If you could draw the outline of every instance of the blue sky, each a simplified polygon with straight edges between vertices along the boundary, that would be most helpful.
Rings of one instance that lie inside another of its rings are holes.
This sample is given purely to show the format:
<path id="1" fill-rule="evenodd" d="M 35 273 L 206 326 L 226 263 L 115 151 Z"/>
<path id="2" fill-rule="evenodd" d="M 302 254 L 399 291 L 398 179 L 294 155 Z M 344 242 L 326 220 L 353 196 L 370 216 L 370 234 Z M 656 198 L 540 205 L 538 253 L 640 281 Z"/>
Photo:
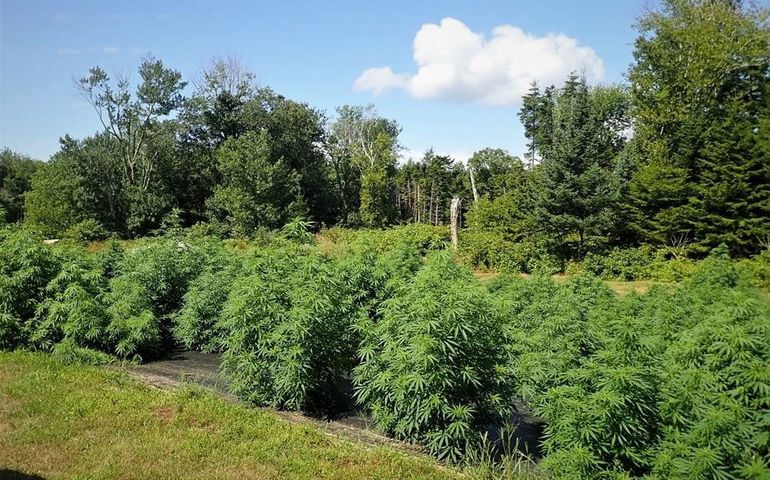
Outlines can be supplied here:
<path id="1" fill-rule="evenodd" d="M 66 133 L 79 138 L 95 133 L 100 126 L 96 117 L 74 88 L 74 79 L 83 76 L 91 66 L 99 65 L 112 73 L 132 73 L 148 51 L 191 79 L 212 56 L 237 56 L 265 84 L 292 99 L 305 101 L 332 114 L 337 105 L 374 103 L 381 115 L 397 119 L 404 128 L 400 139 L 408 154 L 430 148 L 462 158 L 482 147 L 501 147 L 519 155 L 524 149 L 523 132 L 517 117 L 519 89 L 532 77 L 548 81 L 577 66 L 593 81 L 605 83 L 622 82 L 632 58 L 633 22 L 652 3 L 648 0 L 436 1 L 232 1 L 74 1 L 0 0 L 0 144 L 44 160 L 58 149 L 58 138 Z"/>

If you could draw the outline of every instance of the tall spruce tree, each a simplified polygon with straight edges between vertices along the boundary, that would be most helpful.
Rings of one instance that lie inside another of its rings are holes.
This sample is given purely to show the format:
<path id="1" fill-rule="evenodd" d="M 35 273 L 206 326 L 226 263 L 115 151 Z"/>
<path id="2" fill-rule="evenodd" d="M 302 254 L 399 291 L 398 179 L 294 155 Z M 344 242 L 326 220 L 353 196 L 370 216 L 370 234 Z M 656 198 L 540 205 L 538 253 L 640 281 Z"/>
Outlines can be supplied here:
<path id="1" fill-rule="evenodd" d="M 602 248 L 611 242 L 616 228 L 615 214 L 620 177 L 616 177 L 616 158 L 625 145 L 624 131 L 628 125 L 624 90 L 614 87 L 590 89 L 584 80 L 573 73 L 562 87 L 546 100 L 551 106 L 549 133 L 536 130 L 527 132 L 528 137 L 544 136 L 540 153 L 542 157 L 541 166 L 534 176 L 535 186 L 532 190 L 534 197 L 533 228 L 545 237 L 554 253 L 564 260 L 581 257 L 588 251 Z"/>

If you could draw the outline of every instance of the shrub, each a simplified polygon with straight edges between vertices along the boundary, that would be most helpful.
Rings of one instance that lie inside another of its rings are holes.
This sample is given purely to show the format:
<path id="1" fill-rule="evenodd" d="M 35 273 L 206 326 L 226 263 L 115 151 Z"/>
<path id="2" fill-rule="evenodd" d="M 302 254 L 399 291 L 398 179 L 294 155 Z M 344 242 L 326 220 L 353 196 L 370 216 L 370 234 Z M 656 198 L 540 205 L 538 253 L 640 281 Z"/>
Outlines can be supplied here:
<path id="1" fill-rule="evenodd" d="M 173 318 L 180 307 L 189 282 L 205 268 L 209 255 L 206 245 L 191 244 L 169 239 L 160 239 L 126 252 L 116 276 L 110 280 L 106 302 L 110 319 L 107 331 L 118 355 L 124 357 L 134 355 L 143 356 L 161 353 L 164 345 L 169 346 L 172 341 Z"/>
<path id="2" fill-rule="evenodd" d="M 175 320 L 174 337 L 187 348 L 197 349 L 209 352 L 214 352 L 223 350 L 227 333 L 222 328 L 220 321 L 222 310 L 234 283 L 241 277 L 243 270 L 237 261 L 228 261 L 223 258 L 211 265 L 199 276 L 190 282 L 189 288 L 183 297 L 183 306 Z"/>
<path id="3" fill-rule="evenodd" d="M 55 345 L 52 352 L 54 357 L 65 364 L 78 363 L 92 365 L 103 365 L 111 363 L 115 361 L 114 357 L 101 351 L 89 348 L 79 346 L 71 340 L 67 339 Z"/>
<path id="4" fill-rule="evenodd" d="M 755 286 L 766 290 L 770 290 L 770 249 L 768 249 L 751 259 L 747 259 L 743 260 L 738 263 L 738 269 L 741 271 L 742 275 L 749 279 L 751 283 Z"/>
<path id="5" fill-rule="evenodd" d="M 449 242 L 449 232 L 446 226 L 437 226 L 415 223 L 384 229 L 363 229 L 355 230 L 336 227 L 322 231 L 321 236 L 326 240 L 331 242 L 344 251 L 350 246 L 365 247 L 370 249 L 377 254 L 406 245 L 416 247 L 423 255 L 429 251 L 445 249 Z"/>
<path id="6" fill-rule="evenodd" d="M 280 233 L 287 239 L 293 241 L 303 244 L 309 244 L 313 242 L 313 235 L 310 230 L 315 227 L 315 223 L 307 220 L 300 216 L 297 216 L 283 226 Z"/>
<path id="7" fill-rule="evenodd" d="M 698 273 L 685 287 L 690 294 L 688 301 L 696 304 L 697 320 L 673 340 L 663 356 L 664 367 L 662 378 L 660 410 L 665 428 L 663 438 L 654 460 L 654 473 L 668 478 L 762 478 L 770 473 L 767 459 L 770 454 L 770 421 L 767 416 L 770 406 L 770 341 L 770 326 L 767 321 L 770 316 L 770 305 L 744 286 L 735 266 L 726 257 L 712 256 L 699 269 Z"/>
<path id="8" fill-rule="evenodd" d="M 95 241 L 103 240 L 109 237 L 110 233 L 105 229 L 103 225 L 97 221 L 92 219 L 88 219 L 77 223 L 67 228 L 62 235 L 62 237 L 80 244 L 86 244 Z"/>
<path id="9" fill-rule="evenodd" d="M 337 261 L 341 268 L 345 270 L 345 275 L 350 286 L 358 291 L 358 302 L 368 307 L 370 318 L 379 317 L 379 312 L 382 302 L 392 297 L 416 274 L 423 264 L 423 258 L 415 245 L 403 244 L 402 246 L 391 249 L 380 255 L 376 255 L 371 249 L 364 249 L 360 252 L 352 253 Z"/>
<path id="10" fill-rule="evenodd" d="M 527 258 L 521 247 L 517 247 L 515 243 L 505 240 L 503 234 L 494 232 L 482 232 L 464 231 L 460 237 L 460 255 L 465 263 L 475 268 L 488 269 L 503 272 L 522 272 L 527 270 Z"/>
<path id="11" fill-rule="evenodd" d="M 609 280 L 631 281 L 636 280 L 651 280 L 667 282 L 679 282 L 693 274 L 695 267 L 695 261 L 679 255 L 669 249 L 662 249 L 654 250 L 650 245 L 644 245 L 636 248 L 614 249 L 605 254 L 591 253 L 587 254 L 580 266 L 581 270 L 585 271 Z"/>
<path id="12" fill-rule="evenodd" d="M 655 446 L 660 434 L 660 422 L 657 408 L 659 377 L 659 363 L 654 353 L 645 342 L 649 340 L 635 327 L 634 302 L 615 301 L 604 303 L 591 311 L 587 320 L 596 335 L 593 351 L 586 351 L 561 373 L 556 386 L 548 388 L 535 411 L 546 421 L 544 449 L 553 459 L 543 466 L 561 478 L 594 478 L 602 472 L 628 472 L 636 476 L 648 473 L 651 448 Z M 581 459 L 579 463 L 559 461 L 574 455 Z"/>
<path id="13" fill-rule="evenodd" d="M 45 297 L 45 287 L 58 271 L 61 262 L 51 249 L 43 244 L 41 235 L 21 228 L 8 233 L 0 245 L 0 348 L 9 349 L 26 344 L 28 335 L 28 329 L 25 323 L 33 317 L 37 306 Z"/>
<path id="14" fill-rule="evenodd" d="M 362 324 L 363 341 L 359 353 L 361 364 L 355 369 L 354 380 L 357 400 L 368 409 L 379 428 L 402 439 L 424 443 L 432 453 L 442 458 L 458 460 L 467 444 L 478 440 L 481 426 L 504 411 L 501 385 L 497 382 L 498 370 L 504 358 L 497 344 L 501 334 L 501 327 L 490 297 L 465 269 L 454 264 L 446 254 L 432 257 L 410 282 L 392 298 L 384 302 L 381 320 Z"/>
<path id="15" fill-rule="evenodd" d="M 768 473 L 767 409 L 770 404 L 770 378 L 768 374 L 770 305 L 750 290 L 725 252 L 718 251 L 700 265 L 694 275 L 678 288 L 653 288 L 649 294 L 596 303 L 590 310 L 586 321 L 594 339 L 592 348 L 582 350 L 571 364 L 555 364 L 559 370 L 547 390 L 535 393 L 537 411 L 547 422 L 543 468 L 560 478 L 593 478 L 605 476 L 650 475 L 654 478 L 760 478 Z M 554 345 L 560 352 L 565 346 Z"/>
<path id="16" fill-rule="evenodd" d="M 497 232 L 469 231 L 463 231 L 460 237 L 460 255 L 464 263 L 474 268 L 487 269 L 505 273 L 515 273 L 522 272 L 526 273 L 535 272 L 548 275 L 557 273 L 561 271 L 561 264 L 559 260 L 548 253 L 542 244 L 535 239 L 527 239 L 517 242 L 508 241 L 504 234 Z"/>
<path id="17" fill-rule="evenodd" d="M 223 359 L 223 369 L 233 391 L 243 399 L 254 404 L 324 413 L 335 413 L 347 401 L 336 394 L 355 359 L 356 336 L 353 326 L 359 314 L 357 291 L 348 284 L 342 270 L 332 262 L 316 255 L 299 255 L 295 252 L 277 251 L 261 258 L 253 274 L 236 281 L 222 313 L 221 327 L 227 334 Z"/>
<path id="18" fill-rule="evenodd" d="M 192 238 L 212 237 L 219 238 L 224 238 L 226 234 L 226 230 L 223 225 L 219 223 L 197 222 L 188 229 L 188 236 Z"/>
<path id="19" fill-rule="evenodd" d="M 608 279 L 626 281 L 647 278 L 647 268 L 652 263 L 654 256 L 654 252 L 650 246 L 646 245 L 638 248 L 614 249 L 609 252 L 604 254 L 592 253 L 587 253 L 582 263 L 584 270 L 595 275 Z"/>
<path id="20" fill-rule="evenodd" d="M 614 297 L 611 291 L 596 278 L 588 277 L 577 277 L 569 279 L 565 284 L 558 284 L 548 277 L 536 276 L 529 280 L 519 278 L 501 277 L 490 285 L 505 321 L 505 338 L 503 342 L 507 350 L 509 375 L 516 380 L 518 387 L 517 393 L 526 400 L 537 402 L 548 389 L 559 384 L 563 372 L 577 365 L 583 357 L 597 348 L 598 334 L 588 320 L 590 312 L 596 305 L 611 302 Z"/>
<path id="21" fill-rule="evenodd" d="M 67 341 L 76 346 L 104 349 L 110 349 L 106 333 L 108 322 L 107 311 L 102 301 L 107 285 L 107 279 L 88 257 L 82 257 L 70 260 L 63 265 L 59 273 L 46 285 L 46 297 L 39 305 L 32 326 L 30 342 L 34 347 L 51 351 L 58 342 Z"/>

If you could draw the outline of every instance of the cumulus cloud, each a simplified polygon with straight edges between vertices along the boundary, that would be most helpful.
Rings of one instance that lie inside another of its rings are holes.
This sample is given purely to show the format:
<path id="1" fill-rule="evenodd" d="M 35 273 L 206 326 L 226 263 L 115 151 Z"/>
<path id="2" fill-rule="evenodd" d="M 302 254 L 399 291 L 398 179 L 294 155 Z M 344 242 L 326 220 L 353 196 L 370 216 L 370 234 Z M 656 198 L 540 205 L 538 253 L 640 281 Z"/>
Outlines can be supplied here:
<path id="1" fill-rule="evenodd" d="M 394 73 L 390 67 L 380 67 L 378 68 L 372 68 L 368 69 L 361 74 L 355 82 L 354 89 L 363 91 L 366 90 L 372 91 L 376 96 L 392 88 L 403 88 L 408 86 L 409 79 L 409 75 L 401 75 Z"/>
<path id="2" fill-rule="evenodd" d="M 493 105 L 509 105 L 518 103 L 522 95 L 526 93 L 533 80 L 543 84 L 559 83 L 572 71 L 584 74 L 589 82 L 601 80 L 604 74 L 604 63 L 592 48 L 578 44 L 576 39 L 556 33 L 539 36 L 527 33 L 515 26 L 505 25 L 495 27 L 489 37 L 471 30 L 459 20 L 447 17 L 438 24 L 424 24 L 417 33 L 413 43 L 413 56 L 418 69 L 414 74 L 397 73 L 387 66 L 367 69 L 355 81 L 353 87 L 355 91 L 370 91 L 377 95 L 391 89 L 403 89 L 412 96 L 421 99 L 439 99 L 460 102 L 475 102 Z"/>

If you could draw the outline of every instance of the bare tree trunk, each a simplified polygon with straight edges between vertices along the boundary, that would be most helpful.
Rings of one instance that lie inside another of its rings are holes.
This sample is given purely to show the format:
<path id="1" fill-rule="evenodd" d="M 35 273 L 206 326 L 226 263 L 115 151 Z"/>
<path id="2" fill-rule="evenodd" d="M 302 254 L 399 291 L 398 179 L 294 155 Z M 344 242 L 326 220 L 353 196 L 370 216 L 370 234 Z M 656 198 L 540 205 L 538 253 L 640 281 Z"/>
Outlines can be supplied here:
<path id="1" fill-rule="evenodd" d="M 411 178 L 408 178 L 407 182 L 406 203 L 406 215 L 405 215 L 408 219 L 408 217 L 413 215 L 412 208 L 412 199 L 411 182 Z"/>
<path id="2" fill-rule="evenodd" d="M 475 177 L 474 175 L 473 168 L 469 166 L 469 172 L 473 195 L 474 203 L 478 202 L 478 193 L 475 181 Z"/>
<path id="3" fill-rule="evenodd" d="M 416 222 L 420 224 L 420 209 L 421 211 L 420 202 L 420 185 L 421 184 L 417 183 L 416 188 L 416 201 L 415 210 Z"/>
<path id="4" fill-rule="evenodd" d="M 460 213 L 461 199 L 458 197 L 453 197 L 451 202 L 450 213 L 450 226 L 451 242 L 453 250 L 457 250 L 458 246 L 458 238 L 460 223 L 460 218 L 459 220 Z"/>
<path id="5" fill-rule="evenodd" d="M 430 202 L 428 205 L 428 223 L 433 224 L 434 224 L 433 220 L 433 216 L 434 194 L 434 182 L 432 181 L 431 185 L 430 198 Z"/>

